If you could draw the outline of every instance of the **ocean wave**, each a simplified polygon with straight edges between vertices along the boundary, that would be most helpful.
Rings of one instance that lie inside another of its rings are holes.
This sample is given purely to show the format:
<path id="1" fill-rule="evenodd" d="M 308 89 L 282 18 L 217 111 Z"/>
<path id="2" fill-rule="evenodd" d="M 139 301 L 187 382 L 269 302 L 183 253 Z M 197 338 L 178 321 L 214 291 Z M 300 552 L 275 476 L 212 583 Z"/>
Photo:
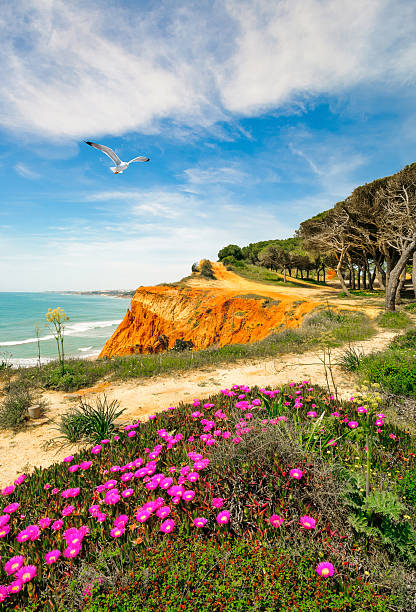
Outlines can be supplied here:
<path id="1" fill-rule="evenodd" d="M 78 351 L 85 352 L 93 348 L 91 347 L 93 346 L 90 346 L 86 347 L 82 347 L 78 348 Z"/>
<path id="2" fill-rule="evenodd" d="M 64 336 L 65 335 L 77 336 L 78 335 L 94 329 L 109 327 L 120 324 L 121 320 L 110 320 L 104 321 L 81 322 L 69 324 L 65 326 Z M 0 346 L 14 346 L 24 344 L 36 343 L 38 340 L 37 336 L 23 340 L 0 342 Z M 39 341 L 44 341 L 54 339 L 54 336 L 52 334 L 39 337 Z"/>
<path id="3" fill-rule="evenodd" d="M 39 362 L 37 358 L 10 358 L 9 363 L 15 368 L 23 368 L 30 367 L 38 365 Z M 68 356 L 66 362 L 71 361 L 71 358 L 82 359 L 95 358 L 99 356 L 100 350 L 91 350 L 88 354 L 86 352 L 79 356 L 71 355 Z M 52 361 L 57 361 L 55 357 L 41 357 L 41 365 L 47 364 Z"/>

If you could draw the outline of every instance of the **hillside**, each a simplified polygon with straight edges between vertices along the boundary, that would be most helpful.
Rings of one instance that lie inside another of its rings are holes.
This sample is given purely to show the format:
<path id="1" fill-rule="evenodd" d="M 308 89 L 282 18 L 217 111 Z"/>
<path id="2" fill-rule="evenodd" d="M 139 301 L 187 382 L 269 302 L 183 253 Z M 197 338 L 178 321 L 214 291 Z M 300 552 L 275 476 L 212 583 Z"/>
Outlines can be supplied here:
<path id="1" fill-rule="evenodd" d="M 168 340 L 168 348 L 172 348 L 177 339 L 191 340 L 197 350 L 214 345 L 223 346 L 229 344 L 254 342 L 263 339 L 272 332 L 284 328 L 299 327 L 304 316 L 317 306 L 335 295 L 336 289 L 316 287 L 304 283 L 304 287 L 277 287 L 247 280 L 228 270 L 220 263 L 211 262 L 216 279 L 212 280 L 195 275 L 177 284 L 141 287 L 137 290 L 123 320 L 103 348 L 100 357 L 160 352 L 166 348 L 159 339 L 163 334 Z"/>

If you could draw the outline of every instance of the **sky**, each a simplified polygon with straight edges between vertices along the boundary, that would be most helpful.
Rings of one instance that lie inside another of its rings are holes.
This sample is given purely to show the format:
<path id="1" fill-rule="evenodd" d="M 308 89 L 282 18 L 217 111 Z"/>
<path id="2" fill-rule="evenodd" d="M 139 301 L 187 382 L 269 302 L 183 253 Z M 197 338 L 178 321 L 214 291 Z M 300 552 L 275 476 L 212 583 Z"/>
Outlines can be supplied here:
<path id="1" fill-rule="evenodd" d="M 357 185 L 391 174 L 416 160 L 416 36 L 416 3 L 412 0 L 93 0 L 20 0 L 1 4 L 0 21 L 0 291 L 124 289 L 175 281 L 189 274 L 193 263 L 205 257 L 216 261 L 218 251 L 227 244 L 247 245 L 251 242 L 292 236 L 301 222 L 347 197 Z M 113 175 L 110 158 L 85 144 L 86 140 L 109 145 L 125 161 L 142 154 L 151 158 L 149 163 L 133 163 L 124 174 Z"/>

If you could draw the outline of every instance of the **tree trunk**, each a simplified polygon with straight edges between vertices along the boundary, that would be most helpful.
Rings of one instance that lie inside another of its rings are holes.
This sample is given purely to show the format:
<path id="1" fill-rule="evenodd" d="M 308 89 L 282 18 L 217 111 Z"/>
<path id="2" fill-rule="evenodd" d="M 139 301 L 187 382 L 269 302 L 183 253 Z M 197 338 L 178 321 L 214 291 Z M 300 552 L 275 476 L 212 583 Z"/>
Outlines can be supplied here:
<path id="1" fill-rule="evenodd" d="M 325 265 L 322 269 L 323 273 L 323 281 L 325 284 L 326 280 L 326 270 Z"/>
<path id="2" fill-rule="evenodd" d="M 405 249 L 399 258 L 395 266 L 389 272 L 389 281 L 386 288 L 386 293 L 385 310 L 389 312 L 395 312 L 395 302 L 397 289 L 400 281 L 400 276 L 410 255 L 414 252 L 416 245 L 416 235 Z M 390 257 L 387 261 L 389 268 L 389 263 Z"/>
<path id="3" fill-rule="evenodd" d="M 414 294 L 414 295 L 416 299 L 416 249 L 413 254 L 412 263 L 412 282 Z"/>
<path id="4" fill-rule="evenodd" d="M 363 270 L 363 287 L 365 291 L 367 288 L 367 265 L 364 265 Z"/>
<path id="5" fill-rule="evenodd" d="M 396 292 L 396 296 L 395 301 L 396 305 L 400 305 L 401 303 L 401 293 L 403 286 L 405 282 L 406 274 L 406 265 L 405 265 L 402 272 L 398 285 Z"/>
<path id="6" fill-rule="evenodd" d="M 357 289 L 360 290 L 361 290 L 361 266 L 357 266 Z"/>
<path id="7" fill-rule="evenodd" d="M 343 291 L 349 296 L 351 295 L 346 285 L 341 271 L 342 263 L 343 258 L 341 253 L 340 259 L 339 257 L 338 263 L 336 269 L 337 276 L 340 282 Z"/>

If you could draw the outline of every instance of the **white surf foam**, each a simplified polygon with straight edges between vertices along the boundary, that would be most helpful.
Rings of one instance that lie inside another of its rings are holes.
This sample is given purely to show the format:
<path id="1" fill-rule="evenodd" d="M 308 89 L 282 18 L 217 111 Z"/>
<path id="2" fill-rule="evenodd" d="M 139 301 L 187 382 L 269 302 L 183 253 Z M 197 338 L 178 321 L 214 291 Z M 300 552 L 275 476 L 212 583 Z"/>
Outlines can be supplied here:
<path id="1" fill-rule="evenodd" d="M 81 322 L 69 324 L 65 326 L 64 335 L 69 335 L 74 336 L 81 335 L 90 330 L 114 326 L 120 324 L 121 320 L 109 320 L 107 321 L 103 321 Z M 14 346 L 24 344 L 34 343 L 38 341 L 38 337 L 34 337 L 21 340 L 0 342 L 0 346 Z M 39 337 L 39 341 L 44 341 L 54 339 L 53 335 L 49 334 L 49 335 Z"/>

